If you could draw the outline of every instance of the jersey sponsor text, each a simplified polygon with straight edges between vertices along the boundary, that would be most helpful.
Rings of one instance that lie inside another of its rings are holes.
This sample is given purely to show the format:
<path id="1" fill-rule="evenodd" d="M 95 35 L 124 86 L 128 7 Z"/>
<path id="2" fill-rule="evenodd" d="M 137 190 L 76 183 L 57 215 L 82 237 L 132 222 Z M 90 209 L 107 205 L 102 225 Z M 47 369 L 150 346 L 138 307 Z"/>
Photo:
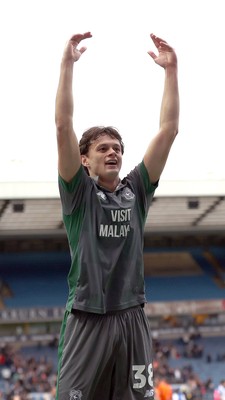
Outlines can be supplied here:
<path id="1" fill-rule="evenodd" d="M 104 225 L 102 224 L 100 225 L 99 236 L 108 237 L 127 237 L 128 233 L 130 230 L 130 225 Z"/>
<path id="2" fill-rule="evenodd" d="M 130 230 L 130 224 L 117 224 L 119 225 L 113 224 L 100 224 L 99 235 L 99 236 L 104 237 L 127 237 L 128 233 Z M 129 222 L 131 218 L 131 210 L 130 208 L 128 209 L 121 209 L 111 210 L 111 214 L 112 222 Z"/>

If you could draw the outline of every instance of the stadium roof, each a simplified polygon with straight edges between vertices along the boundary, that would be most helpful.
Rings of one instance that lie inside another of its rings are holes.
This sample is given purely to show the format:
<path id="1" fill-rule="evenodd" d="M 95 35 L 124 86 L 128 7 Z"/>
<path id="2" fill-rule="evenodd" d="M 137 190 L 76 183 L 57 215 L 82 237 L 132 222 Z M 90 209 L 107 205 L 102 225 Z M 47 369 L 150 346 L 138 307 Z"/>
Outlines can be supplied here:
<path id="1" fill-rule="evenodd" d="M 198 180 L 200 179 L 192 180 L 165 180 L 161 179 L 158 187 L 156 193 L 158 197 L 165 196 L 210 196 L 212 195 L 221 196 L 225 195 L 225 179 Z M 0 182 L 0 199 L 41 198 L 59 198 L 58 186 L 56 181 L 24 181 L 20 182 L 18 181 L 12 182 L 2 181 L 4 182 Z"/>
<path id="2" fill-rule="evenodd" d="M 172 196 L 159 197 L 155 196 L 154 200 L 150 208 L 146 223 L 146 232 L 193 232 L 214 231 L 219 232 L 225 230 L 225 196 Z M 35 233 L 42 233 L 51 232 L 53 236 L 63 229 L 61 205 L 59 198 L 39 198 L 27 199 L 0 199 L 0 235 L 10 234 Z"/>
<path id="3" fill-rule="evenodd" d="M 172 238 L 178 244 L 187 243 L 187 239 L 194 244 L 199 243 L 225 244 L 225 187 L 218 181 L 213 183 L 214 187 L 214 194 L 209 194 L 209 185 L 205 183 L 200 185 L 199 182 L 173 182 L 163 182 L 162 188 L 158 188 L 148 214 L 145 230 L 146 246 L 153 244 L 159 246 L 168 245 Z M 55 241 L 59 247 L 65 238 L 65 232 L 62 220 L 62 215 L 57 182 L 48 182 L 42 183 L 38 182 L 10 183 L 0 183 L 0 239 L 1 243 L 5 242 L 2 250 L 14 241 L 15 244 L 18 240 L 36 238 L 36 247 L 38 237 L 40 242 L 48 238 Z M 174 194 L 168 194 L 169 189 Z M 16 248 L 16 243 L 12 249 Z"/>

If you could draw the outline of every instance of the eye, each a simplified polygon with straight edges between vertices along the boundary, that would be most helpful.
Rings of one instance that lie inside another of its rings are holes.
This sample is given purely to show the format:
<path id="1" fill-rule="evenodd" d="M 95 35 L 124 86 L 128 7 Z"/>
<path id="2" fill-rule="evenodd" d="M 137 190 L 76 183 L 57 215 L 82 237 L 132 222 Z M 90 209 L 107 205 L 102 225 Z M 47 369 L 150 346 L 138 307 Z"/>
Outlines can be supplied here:
<path id="1" fill-rule="evenodd" d="M 104 146 L 99 146 L 99 148 L 98 146 L 96 150 L 98 151 L 105 152 L 106 151 L 106 147 Z"/>
<path id="2" fill-rule="evenodd" d="M 102 146 L 98 148 L 98 151 L 103 152 L 107 151 L 106 150 L 106 147 L 104 146 Z"/>

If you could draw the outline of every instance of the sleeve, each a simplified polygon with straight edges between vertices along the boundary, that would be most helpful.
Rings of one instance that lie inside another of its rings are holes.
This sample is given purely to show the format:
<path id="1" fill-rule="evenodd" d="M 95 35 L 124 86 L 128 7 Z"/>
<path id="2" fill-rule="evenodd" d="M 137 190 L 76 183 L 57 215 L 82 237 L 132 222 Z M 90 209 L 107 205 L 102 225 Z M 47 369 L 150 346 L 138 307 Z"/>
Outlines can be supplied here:
<path id="1" fill-rule="evenodd" d="M 139 164 L 140 172 L 140 173 L 142 177 L 146 192 L 151 194 L 152 193 L 154 194 L 155 191 L 158 186 L 159 182 L 158 180 L 155 184 L 151 183 L 148 172 L 143 161 Z"/>
<path id="2" fill-rule="evenodd" d="M 143 219 L 144 220 L 146 219 L 150 205 L 152 201 L 155 191 L 158 186 L 158 182 L 154 183 L 154 184 L 150 181 L 148 172 L 145 166 L 143 161 L 139 164 L 127 175 L 126 180 L 132 188 L 135 193 L 136 197 L 138 200 L 138 206 Z"/>
<path id="3" fill-rule="evenodd" d="M 77 209 L 78 209 L 83 202 L 84 197 L 87 185 L 90 180 L 89 176 L 85 173 L 83 166 L 81 165 L 78 171 L 71 181 L 67 183 L 59 174 L 58 179 L 59 192 L 62 206 L 63 213 L 66 215 L 70 215 Z"/>

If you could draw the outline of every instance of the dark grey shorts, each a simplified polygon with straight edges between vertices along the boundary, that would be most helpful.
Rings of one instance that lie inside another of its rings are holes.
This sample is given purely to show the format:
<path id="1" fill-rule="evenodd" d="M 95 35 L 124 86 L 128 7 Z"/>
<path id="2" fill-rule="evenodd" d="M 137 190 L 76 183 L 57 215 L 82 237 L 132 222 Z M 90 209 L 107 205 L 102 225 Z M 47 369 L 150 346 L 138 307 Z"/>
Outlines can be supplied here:
<path id="1" fill-rule="evenodd" d="M 59 349 L 59 361 L 57 395 L 57 400 L 154 400 L 152 361 L 152 344 L 149 323 L 142 307 L 138 306 L 125 310 L 102 315 L 76 311 L 72 313 L 66 312 L 61 330 Z"/>

